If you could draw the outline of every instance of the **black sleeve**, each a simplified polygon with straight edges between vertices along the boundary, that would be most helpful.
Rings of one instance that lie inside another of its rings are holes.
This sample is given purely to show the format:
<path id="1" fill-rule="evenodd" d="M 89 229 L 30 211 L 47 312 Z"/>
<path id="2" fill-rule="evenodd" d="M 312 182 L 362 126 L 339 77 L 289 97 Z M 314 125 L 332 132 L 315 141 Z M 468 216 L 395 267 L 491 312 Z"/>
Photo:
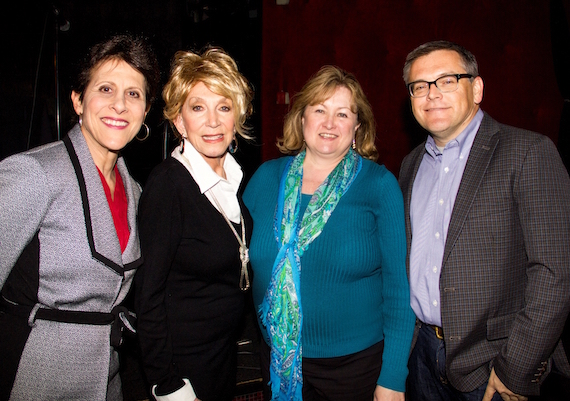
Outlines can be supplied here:
<path id="1" fill-rule="evenodd" d="M 139 206 L 139 225 L 141 246 L 144 260 L 135 277 L 135 308 L 138 319 L 138 336 L 141 348 L 144 370 L 151 385 L 158 385 L 156 391 L 158 395 L 170 394 L 185 385 L 182 379 L 174 372 L 172 364 L 172 343 L 168 330 L 165 300 L 169 276 L 181 236 L 181 207 L 176 183 L 172 180 L 168 169 L 161 169 L 160 165 L 155 174 L 151 174 L 142 194 Z"/>

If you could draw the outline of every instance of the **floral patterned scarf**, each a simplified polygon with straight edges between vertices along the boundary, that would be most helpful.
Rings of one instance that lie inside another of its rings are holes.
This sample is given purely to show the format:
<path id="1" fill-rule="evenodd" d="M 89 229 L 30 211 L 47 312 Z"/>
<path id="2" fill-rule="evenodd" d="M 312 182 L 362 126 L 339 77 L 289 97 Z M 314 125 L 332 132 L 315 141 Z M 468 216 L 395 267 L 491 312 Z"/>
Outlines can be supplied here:
<path id="1" fill-rule="evenodd" d="M 271 341 L 270 372 L 272 400 L 302 400 L 302 353 L 301 336 L 303 316 L 301 302 L 300 280 L 301 268 L 300 258 L 310 245 L 320 234 L 343 194 L 347 191 L 361 169 L 363 159 L 351 148 L 346 155 L 314 193 L 301 219 L 300 212 L 303 165 L 306 152 L 304 151 L 290 160 L 285 168 L 280 184 L 275 219 L 275 233 L 280 249 L 274 263 L 270 282 L 263 301 L 259 309 L 260 320 L 266 328 Z"/>

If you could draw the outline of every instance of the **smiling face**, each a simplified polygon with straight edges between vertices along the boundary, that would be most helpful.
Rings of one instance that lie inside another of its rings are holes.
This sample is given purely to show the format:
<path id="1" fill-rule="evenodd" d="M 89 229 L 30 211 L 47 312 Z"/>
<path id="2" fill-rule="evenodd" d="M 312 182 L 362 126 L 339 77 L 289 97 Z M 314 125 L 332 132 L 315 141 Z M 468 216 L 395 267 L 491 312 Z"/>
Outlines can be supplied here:
<path id="1" fill-rule="evenodd" d="M 235 121 L 232 100 L 213 92 L 202 82 L 198 82 L 190 91 L 186 100 L 179 114 L 174 123 L 179 133 L 189 141 L 215 171 L 222 165 L 229 146 L 235 135 Z"/>
<path id="2" fill-rule="evenodd" d="M 303 136 L 306 143 L 307 157 L 312 157 L 325 159 L 335 161 L 339 161 L 349 151 L 359 125 L 357 114 L 352 111 L 353 107 L 352 96 L 350 90 L 342 86 L 338 86 L 335 90 L 332 96 L 319 104 L 307 106 L 302 116 Z"/>
<path id="3" fill-rule="evenodd" d="M 464 130 L 479 109 L 479 104 L 482 100 L 483 92 L 483 80 L 479 77 L 472 79 L 460 79 L 456 91 L 445 93 L 440 92 L 436 85 L 431 85 L 428 93 L 425 97 L 411 98 L 412 111 L 419 124 L 431 133 L 437 146 L 443 146 L 456 137 Z M 410 69 L 409 82 L 419 81 L 421 80 L 430 82 L 449 74 L 460 74 L 466 72 L 459 54 L 450 50 L 437 50 L 414 61 Z"/>
<path id="4" fill-rule="evenodd" d="M 96 164 L 100 169 L 105 160 L 111 157 L 111 163 L 117 157 L 117 153 L 130 142 L 139 131 L 146 115 L 145 80 L 144 76 L 125 62 L 121 60 L 109 60 L 104 62 L 93 71 L 91 80 L 84 91 L 82 101 L 79 94 L 73 91 L 71 97 L 75 111 L 81 117 L 82 123 L 81 129 Z"/>

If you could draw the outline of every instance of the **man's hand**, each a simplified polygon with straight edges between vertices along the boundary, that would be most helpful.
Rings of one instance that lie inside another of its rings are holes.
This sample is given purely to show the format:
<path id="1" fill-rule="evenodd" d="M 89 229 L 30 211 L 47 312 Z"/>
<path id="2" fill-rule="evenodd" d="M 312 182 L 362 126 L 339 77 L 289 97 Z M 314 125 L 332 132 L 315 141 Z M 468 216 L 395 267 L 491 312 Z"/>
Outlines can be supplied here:
<path id="1" fill-rule="evenodd" d="M 516 394 L 509 390 L 501 381 L 497 376 L 493 368 L 491 372 L 488 384 L 482 401 L 491 401 L 495 392 L 498 392 L 504 401 L 528 401 L 528 397 Z"/>
<path id="2" fill-rule="evenodd" d="M 377 385 L 374 394 L 374 401 L 404 401 L 405 397 L 403 392 L 399 392 L 383 387 Z"/>

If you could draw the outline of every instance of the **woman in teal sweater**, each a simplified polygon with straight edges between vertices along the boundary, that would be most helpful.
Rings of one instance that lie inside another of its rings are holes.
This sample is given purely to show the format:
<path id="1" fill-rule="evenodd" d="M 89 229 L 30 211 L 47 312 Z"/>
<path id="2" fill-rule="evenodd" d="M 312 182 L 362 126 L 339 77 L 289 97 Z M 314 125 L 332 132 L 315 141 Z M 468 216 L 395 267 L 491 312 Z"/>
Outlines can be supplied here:
<path id="1" fill-rule="evenodd" d="M 326 66 L 313 76 L 296 96 L 292 108 L 285 120 L 284 134 L 277 144 L 283 153 L 292 155 L 264 163 L 251 179 L 244 194 L 244 200 L 254 220 L 254 228 L 249 252 L 254 275 L 252 288 L 255 305 L 259 308 L 259 321 L 265 343 L 262 347 L 262 366 L 274 400 L 403 400 L 408 358 L 415 320 L 409 304 L 409 291 L 405 268 L 406 244 L 402 196 L 396 179 L 385 167 L 376 164 L 375 125 L 371 108 L 356 78 L 336 67 Z"/>

